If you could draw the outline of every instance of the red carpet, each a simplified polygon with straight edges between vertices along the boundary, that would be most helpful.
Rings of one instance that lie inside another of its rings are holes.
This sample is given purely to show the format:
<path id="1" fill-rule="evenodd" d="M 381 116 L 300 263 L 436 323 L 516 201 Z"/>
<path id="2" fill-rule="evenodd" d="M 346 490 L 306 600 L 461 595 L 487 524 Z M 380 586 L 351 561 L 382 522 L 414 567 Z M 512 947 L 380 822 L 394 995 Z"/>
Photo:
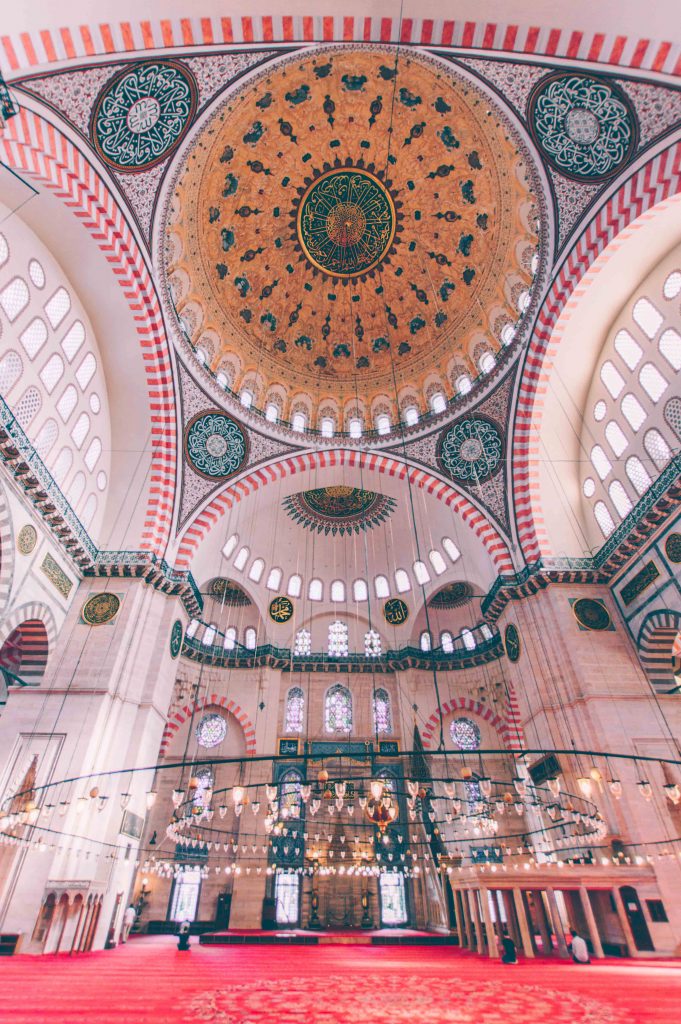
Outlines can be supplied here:
<path id="1" fill-rule="evenodd" d="M 678 1024 L 681 1001 L 681 963 L 660 961 L 652 963 L 610 960 L 585 967 L 541 960 L 508 967 L 445 947 L 354 947 L 345 945 L 313 947 L 200 947 L 194 938 L 190 953 L 178 953 L 173 937 L 139 938 L 116 950 L 76 956 L 14 957 L 0 962 L 0 1017 L 17 1024 L 251 1024 L 475 1024 Z"/>

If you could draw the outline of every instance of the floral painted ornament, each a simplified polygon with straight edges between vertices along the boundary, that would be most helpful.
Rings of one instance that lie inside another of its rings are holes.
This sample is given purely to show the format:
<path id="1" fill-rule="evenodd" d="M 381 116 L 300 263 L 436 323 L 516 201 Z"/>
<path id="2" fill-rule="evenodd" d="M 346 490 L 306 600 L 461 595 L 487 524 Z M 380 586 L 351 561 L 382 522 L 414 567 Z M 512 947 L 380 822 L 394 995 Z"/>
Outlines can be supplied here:
<path id="1" fill-rule="evenodd" d="M 489 421 L 481 418 L 472 418 L 457 422 L 441 436 L 439 456 L 443 467 L 454 479 L 478 483 L 488 478 L 497 468 L 502 457 L 503 447 L 501 434 L 497 427 Z"/>
<path id="2" fill-rule="evenodd" d="M 245 462 L 247 453 L 247 443 L 245 435 L 237 423 L 229 417 L 221 413 L 207 413 L 196 416 L 190 423 L 187 429 L 185 439 L 185 449 L 188 460 L 197 472 L 208 479 L 216 479 L 228 477 L 237 472 Z"/>

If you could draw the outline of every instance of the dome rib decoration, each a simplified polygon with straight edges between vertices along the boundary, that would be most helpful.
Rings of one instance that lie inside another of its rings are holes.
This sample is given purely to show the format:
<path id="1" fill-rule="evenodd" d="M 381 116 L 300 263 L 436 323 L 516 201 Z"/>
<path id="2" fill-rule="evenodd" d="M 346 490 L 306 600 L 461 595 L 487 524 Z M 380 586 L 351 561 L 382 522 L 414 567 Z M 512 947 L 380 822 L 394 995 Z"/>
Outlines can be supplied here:
<path id="1" fill-rule="evenodd" d="M 396 506 L 394 499 L 372 491 L 339 485 L 300 492 L 285 498 L 281 504 L 291 519 L 307 529 L 324 535 L 339 536 L 358 534 L 384 522 L 389 518 Z"/>
<path id="2" fill-rule="evenodd" d="M 222 373 L 234 393 L 249 388 L 259 409 L 274 398 L 279 420 L 289 421 L 303 407 L 308 425 L 317 428 L 330 407 L 335 431 L 346 430 L 353 414 L 369 429 L 380 405 L 397 421 L 396 387 L 414 389 L 424 410 L 434 385 L 450 398 L 462 372 L 477 378 L 479 350 L 499 350 L 502 326 L 518 320 L 519 297 L 531 293 L 538 244 L 540 194 L 534 169 L 519 137 L 486 95 L 444 63 L 420 54 L 402 54 L 396 68 L 392 49 L 353 46 L 278 59 L 222 99 L 211 118 L 197 134 L 175 177 L 165 220 L 165 271 L 175 308 L 193 345 L 202 349 L 202 361 L 215 375 Z"/>

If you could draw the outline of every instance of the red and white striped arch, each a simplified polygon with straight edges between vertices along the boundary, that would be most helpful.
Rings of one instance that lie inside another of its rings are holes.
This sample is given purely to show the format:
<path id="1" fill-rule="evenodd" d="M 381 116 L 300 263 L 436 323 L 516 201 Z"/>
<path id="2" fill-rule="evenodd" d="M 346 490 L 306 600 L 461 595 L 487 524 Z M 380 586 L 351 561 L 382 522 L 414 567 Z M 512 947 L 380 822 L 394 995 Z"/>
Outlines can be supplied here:
<path id="1" fill-rule="evenodd" d="M 0 46 L 8 66 L 14 72 L 58 61 L 80 59 L 106 54 L 126 54 L 148 50 L 239 44 L 337 42 L 376 42 L 447 47 L 544 56 L 641 69 L 670 74 L 681 74 L 681 48 L 678 44 L 612 33 L 593 32 L 514 24 L 446 19 L 399 18 L 361 16 L 278 16 L 198 17 L 103 23 L 46 29 L 0 36 Z"/>
<path id="2" fill-rule="evenodd" d="M 657 204 L 681 190 L 681 143 L 676 143 L 652 159 L 621 186 L 594 218 L 564 260 L 540 311 L 530 342 L 521 377 L 518 395 L 513 438 L 513 483 L 517 528 L 522 549 L 527 562 L 553 553 L 545 526 L 540 489 L 540 438 L 551 371 L 562 333 L 555 329 L 561 316 L 578 297 L 587 280 L 589 270 L 599 256 L 616 237 L 625 237 L 623 233 Z"/>
<path id="3" fill-rule="evenodd" d="M 214 693 L 188 705 L 170 715 L 165 726 L 159 753 L 159 757 L 164 757 L 172 740 L 182 725 L 191 718 L 194 713 L 212 709 L 223 710 L 235 717 L 242 727 L 246 746 L 246 753 L 251 756 L 255 754 L 256 748 L 256 739 L 255 728 L 250 718 L 235 701 Z"/>
<path id="4" fill-rule="evenodd" d="M 169 535 L 172 518 L 176 461 L 175 404 L 169 348 L 156 291 L 137 243 L 114 197 L 92 166 L 76 146 L 51 124 L 33 112 L 22 108 L 17 116 L 9 120 L 0 139 L 0 153 L 9 166 L 28 176 L 37 178 L 71 209 L 104 254 L 111 267 L 114 278 L 123 290 L 135 323 L 145 367 L 151 429 L 152 460 L 149 491 L 141 547 L 162 554 Z"/>
<path id="5" fill-rule="evenodd" d="M 450 484 L 421 469 L 415 468 L 386 455 L 347 449 L 336 449 L 304 453 L 289 457 L 254 471 L 223 490 L 191 521 L 182 534 L 176 559 L 176 569 L 187 570 L 199 545 L 224 514 L 242 499 L 271 483 L 301 472 L 334 467 L 347 467 L 385 474 L 400 480 L 409 480 L 412 486 L 423 489 L 451 508 L 474 532 L 484 545 L 498 573 L 514 572 L 512 557 L 506 542 L 484 514 L 464 495 L 459 492 Z"/>
<path id="6" fill-rule="evenodd" d="M 475 715 L 487 722 L 496 730 L 504 746 L 511 751 L 521 751 L 525 746 L 525 740 L 514 695 L 510 694 L 507 698 L 503 717 L 484 704 L 467 697 L 453 697 L 434 710 L 421 730 L 421 737 L 425 749 L 429 750 L 435 748 L 439 737 L 440 721 L 450 714 L 461 710 Z"/>

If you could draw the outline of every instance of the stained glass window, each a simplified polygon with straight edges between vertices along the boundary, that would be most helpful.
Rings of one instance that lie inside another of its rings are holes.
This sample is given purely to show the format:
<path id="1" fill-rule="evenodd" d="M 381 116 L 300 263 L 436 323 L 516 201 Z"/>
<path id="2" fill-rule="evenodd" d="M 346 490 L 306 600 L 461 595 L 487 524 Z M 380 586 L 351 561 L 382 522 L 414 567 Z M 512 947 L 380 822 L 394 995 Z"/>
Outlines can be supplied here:
<path id="1" fill-rule="evenodd" d="M 292 687 L 288 692 L 286 701 L 285 732 L 290 733 L 298 733 L 302 732 L 304 723 L 304 708 L 305 702 L 303 690 L 299 687 Z"/>
<path id="2" fill-rule="evenodd" d="M 352 698 L 349 690 L 340 684 L 336 684 L 330 688 L 326 695 L 325 706 L 325 729 L 327 733 L 334 733 L 349 734 L 352 729 L 353 719 Z"/>
<path id="3" fill-rule="evenodd" d="M 452 741 L 459 749 L 471 751 L 479 748 L 481 739 L 480 731 L 476 724 L 466 717 L 461 717 L 452 721 L 450 725 L 450 733 Z"/>
<path id="4" fill-rule="evenodd" d="M 375 691 L 373 700 L 374 722 L 374 728 L 376 733 L 383 733 L 388 734 L 392 733 L 392 721 L 390 697 L 386 689 L 380 688 Z"/>
<path id="5" fill-rule="evenodd" d="M 311 636 L 310 631 L 305 628 L 300 628 L 296 634 L 294 648 L 294 654 L 298 656 L 303 656 L 311 654 Z"/>
<path id="6" fill-rule="evenodd" d="M 194 792 L 193 801 L 193 807 L 197 810 L 204 810 L 208 808 L 211 799 L 214 779 L 212 769 L 205 767 L 196 771 L 196 777 L 198 783 Z"/>
<path id="7" fill-rule="evenodd" d="M 342 657 L 347 656 L 349 651 L 348 640 L 348 625 L 338 620 L 329 625 L 328 636 L 328 653 L 330 657 Z"/>
<path id="8" fill-rule="evenodd" d="M 283 775 L 280 780 L 280 807 L 285 808 L 290 815 L 295 817 L 299 816 L 301 803 L 301 776 L 299 772 L 295 770 L 290 770 Z"/>
<path id="9" fill-rule="evenodd" d="M 224 717 L 216 713 L 211 713 L 203 716 L 196 727 L 196 735 L 199 745 L 208 748 L 218 745 L 225 738 L 227 731 L 227 723 Z"/>
<path id="10" fill-rule="evenodd" d="M 379 657 L 381 654 L 381 640 L 380 636 L 376 630 L 370 629 L 365 633 L 364 644 L 365 657 Z"/>

